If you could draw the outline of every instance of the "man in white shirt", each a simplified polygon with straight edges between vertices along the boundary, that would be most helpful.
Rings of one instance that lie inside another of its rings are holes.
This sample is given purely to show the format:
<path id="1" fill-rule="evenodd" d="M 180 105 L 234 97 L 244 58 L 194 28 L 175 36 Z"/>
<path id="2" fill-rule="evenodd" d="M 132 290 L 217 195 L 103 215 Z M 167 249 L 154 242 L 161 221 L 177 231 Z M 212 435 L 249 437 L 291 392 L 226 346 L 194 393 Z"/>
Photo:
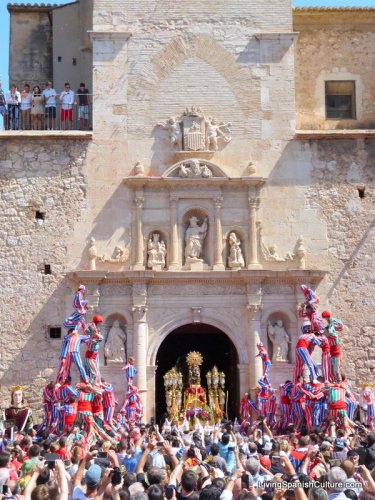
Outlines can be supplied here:
<path id="1" fill-rule="evenodd" d="M 6 102 L 8 106 L 8 130 L 19 130 L 19 107 L 21 100 L 21 96 L 17 89 L 16 85 L 12 85 L 10 90 L 6 93 Z"/>
<path id="2" fill-rule="evenodd" d="M 42 94 L 45 100 L 46 124 L 46 128 L 49 130 L 56 130 L 56 91 L 52 87 L 52 82 L 48 81 L 46 84 L 46 88 L 43 90 Z"/>
<path id="3" fill-rule="evenodd" d="M 21 130 L 31 130 L 31 118 L 32 98 L 32 94 L 30 91 L 30 85 L 25 82 L 24 88 L 21 93 Z"/>
<path id="4" fill-rule="evenodd" d="M 61 106 L 60 120 L 61 124 L 61 129 L 64 130 L 68 129 L 71 130 L 73 122 L 73 113 L 74 93 L 71 89 L 69 83 L 65 83 L 65 90 L 60 94 Z M 69 122 L 67 125 L 67 121 Z"/>

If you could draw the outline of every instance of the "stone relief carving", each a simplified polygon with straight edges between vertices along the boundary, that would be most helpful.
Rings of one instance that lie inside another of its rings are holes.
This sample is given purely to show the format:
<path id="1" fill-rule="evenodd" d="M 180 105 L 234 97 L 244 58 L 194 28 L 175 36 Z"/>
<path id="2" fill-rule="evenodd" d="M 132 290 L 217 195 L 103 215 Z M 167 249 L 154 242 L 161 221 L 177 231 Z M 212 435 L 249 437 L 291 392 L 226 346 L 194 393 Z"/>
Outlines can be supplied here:
<path id="1" fill-rule="evenodd" d="M 271 341 L 273 345 L 273 353 L 272 362 L 288 362 L 288 350 L 291 339 L 286 331 L 282 320 L 278 320 L 272 323 L 269 320 L 268 324 L 267 329 L 268 336 Z"/>
<path id="2" fill-rule="evenodd" d="M 211 178 L 213 174 L 211 169 L 207 165 L 200 163 L 200 161 L 196 159 L 191 160 L 186 162 L 181 165 L 178 173 L 179 177 L 186 178 Z"/>
<path id="3" fill-rule="evenodd" d="M 228 240 L 229 246 L 228 267 L 232 269 L 237 269 L 244 268 L 245 264 L 242 252 L 240 240 L 237 236 L 235 232 L 230 232 Z"/>
<path id="4" fill-rule="evenodd" d="M 262 228 L 260 225 L 259 230 L 259 237 L 261 253 L 264 260 L 268 262 L 291 262 L 296 261 L 300 269 L 305 269 L 305 258 L 307 251 L 304 244 L 304 240 L 302 236 L 299 237 L 296 244 L 293 252 L 289 252 L 282 256 L 278 254 L 277 247 L 275 243 L 267 245 L 263 242 L 262 233 Z"/>
<path id="5" fill-rule="evenodd" d="M 130 251 L 128 247 L 124 248 L 120 246 L 116 246 L 114 249 L 112 256 L 108 257 L 109 256 L 103 255 L 104 256 L 98 258 L 99 262 L 113 263 L 117 264 L 118 263 L 126 263 L 128 260 L 130 255 Z"/>
<path id="6" fill-rule="evenodd" d="M 157 126 L 168 132 L 170 143 L 173 147 L 176 146 L 179 151 L 217 151 L 219 147 L 219 141 L 226 143 L 230 142 L 231 138 L 231 123 L 218 122 L 216 118 L 206 118 L 200 107 L 193 106 L 189 108 L 186 108 L 184 113 L 178 117 L 171 117 L 167 120 L 163 122 L 159 122 Z"/>
<path id="7" fill-rule="evenodd" d="M 208 220 L 206 217 L 200 226 L 199 223 L 199 219 L 193 215 L 189 220 L 189 226 L 185 232 L 185 257 L 186 261 L 195 262 L 203 262 L 203 259 L 201 259 L 204 241 L 206 237 L 207 233 L 208 225 Z"/>
<path id="8" fill-rule="evenodd" d="M 96 241 L 94 237 L 91 237 L 89 241 L 89 246 L 87 250 L 87 254 L 89 261 L 89 269 L 92 270 L 96 270 L 96 262 L 97 256 L 98 254 L 96 245 Z"/>
<path id="9" fill-rule="evenodd" d="M 126 362 L 126 342 L 127 338 L 125 333 L 122 329 L 118 320 L 115 320 L 111 328 L 108 333 L 104 351 L 105 351 L 105 356 L 107 361 L 111 361 Z"/>
<path id="10" fill-rule="evenodd" d="M 159 233 L 154 232 L 150 237 L 147 244 L 147 250 L 148 256 L 147 267 L 151 268 L 158 267 L 165 268 L 167 249 L 164 241 L 159 241 L 160 237 Z"/>

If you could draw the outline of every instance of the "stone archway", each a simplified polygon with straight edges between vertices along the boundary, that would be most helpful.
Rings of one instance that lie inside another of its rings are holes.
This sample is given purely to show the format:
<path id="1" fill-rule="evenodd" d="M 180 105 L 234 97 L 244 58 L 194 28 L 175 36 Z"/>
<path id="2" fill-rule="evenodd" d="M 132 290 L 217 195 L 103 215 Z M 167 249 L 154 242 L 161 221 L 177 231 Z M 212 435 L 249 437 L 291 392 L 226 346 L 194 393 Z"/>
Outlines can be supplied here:
<path id="1" fill-rule="evenodd" d="M 155 416 L 159 422 L 165 415 L 165 397 L 163 375 L 176 364 L 184 375 L 184 384 L 187 384 L 187 374 L 185 360 L 187 353 L 193 350 L 199 351 L 203 356 L 203 364 L 201 368 L 201 385 L 206 387 L 205 374 L 215 365 L 226 374 L 226 388 L 228 392 L 228 410 L 229 416 L 234 417 L 237 411 L 239 392 L 238 355 L 236 347 L 228 336 L 222 330 L 207 324 L 201 323 L 196 325 L 188 324 L 179 327 L 174 330 L 162 341 L 157 352 L 156 358 L 155 389 Z"/>

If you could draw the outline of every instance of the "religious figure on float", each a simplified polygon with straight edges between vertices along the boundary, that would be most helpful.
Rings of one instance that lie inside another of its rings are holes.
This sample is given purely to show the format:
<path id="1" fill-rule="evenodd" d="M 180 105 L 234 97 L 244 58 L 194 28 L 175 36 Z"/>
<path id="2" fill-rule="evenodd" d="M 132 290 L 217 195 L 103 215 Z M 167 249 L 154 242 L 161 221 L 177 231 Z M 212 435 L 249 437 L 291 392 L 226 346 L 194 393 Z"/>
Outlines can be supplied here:
<path id="1" fill-rule="evenodd" d="M 199 261 L 202 261 L 201 256 L 203 248 L 203 243 L 207 233 L 208 224 L 208 220 L 206 217 L 203 222 L 199 227 L 199 221 L 197 217 L 194 216 L 189 219 L 189 226 L 186 230 L 185 235 L 185 258 L 188 259 L 188 258 Z"/>
<path id="2" fill-rule="evenodd" d="M 290 338 L 284 327 L 282 320 L 277 320 L 273 325 L 269 320 L 267 329 L 269 337 L 273 345 L 273 351 L 272 362 L 288 362 L 288 349 L 291 342 Z"/>
<path id="3" fill-rule="evenodd" d="M 14 440 L 14 431 L 22 432 L 27 431 L 32 428 L 33 423 L 31 410 L 26 405 L 24 399 L 23 387 L 19 385 L 10 388 L 11 394 L 11 406 L 5 409 L 4 415 L 5 419 L 6 436 Z"/>
<path id="4" fill-rule="evenodd" d="M 122 329 L 118 320 L 115 320 L 111 328 L 108 333 L 106 342 L 105 347 L 105 356 L 107 361 L 113 361 L 124 362 L 126 358 L 126 342 L 127 338 L 125 333 Z"/>
<path id="5" fill-rule="evenodd" d="M 199 352 L 193 351 L 187 354 L 186 360 L 189 370 L 189 384 L 185 391 L 183 406 L 184 413 L 187 419 L 190 420 L 191 426 L 193 425 L 196 419 L 204 421 L 210 420 L 211 416 L 211 410 L 207 404 L 206 393 L 205 389 L 201 386 L 200 375 L 200 367 L 203 362 L 203 357 Z"/>

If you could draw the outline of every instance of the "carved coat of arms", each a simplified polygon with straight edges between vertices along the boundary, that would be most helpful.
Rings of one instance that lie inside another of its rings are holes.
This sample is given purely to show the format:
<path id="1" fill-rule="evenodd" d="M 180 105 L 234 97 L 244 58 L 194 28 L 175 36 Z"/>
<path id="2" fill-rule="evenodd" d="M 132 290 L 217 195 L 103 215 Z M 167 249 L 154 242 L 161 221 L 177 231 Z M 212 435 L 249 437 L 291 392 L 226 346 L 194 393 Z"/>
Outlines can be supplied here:
<path id="1" fill-rule="evenodd" d="M 231 138 L 230 131 L 231 123 L 217 122 L 216 118 L 206 118 L 199 107 L 193 106 L 186 109 L 182 116 L 179 118 L 170 117 L 167 121 L 158 123 L 158 126 L 165 130 L 169 133 L 170 143 L 175 146 L 180 150 L 187 151 L 216 151 L 219 147 L 219 141 L 226 143 L 230 142 Z"/>

